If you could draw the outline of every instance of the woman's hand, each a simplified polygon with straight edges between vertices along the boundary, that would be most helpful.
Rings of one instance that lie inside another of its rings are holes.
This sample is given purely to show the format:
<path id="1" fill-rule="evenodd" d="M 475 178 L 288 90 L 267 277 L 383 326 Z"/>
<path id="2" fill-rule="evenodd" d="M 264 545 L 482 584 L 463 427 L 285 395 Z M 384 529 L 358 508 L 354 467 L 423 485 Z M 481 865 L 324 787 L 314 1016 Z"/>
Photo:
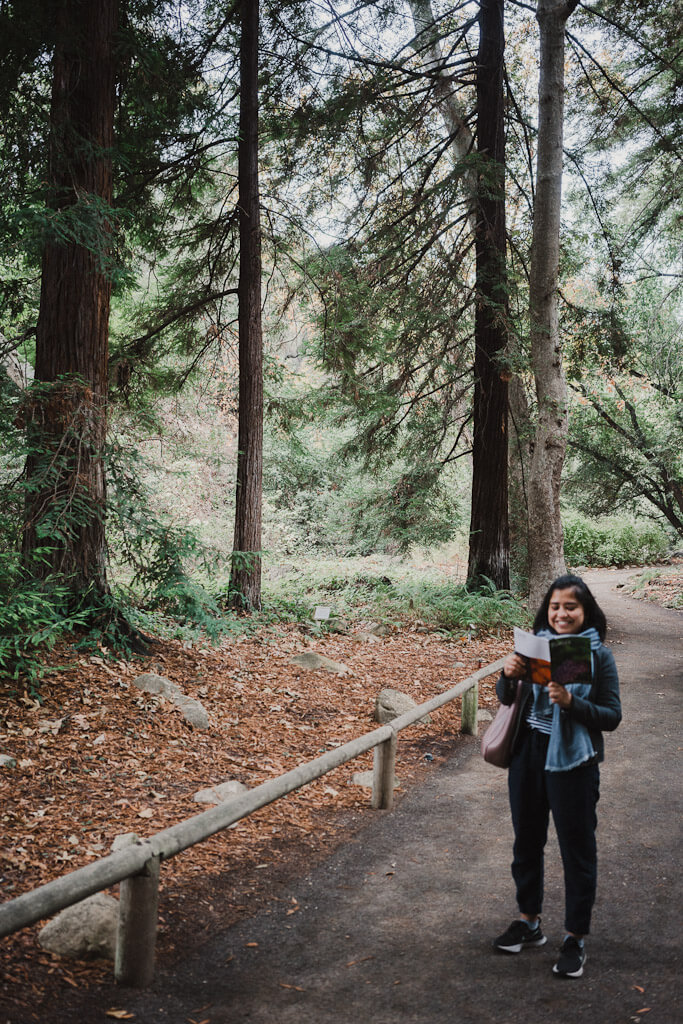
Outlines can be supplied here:
<path id="1" fill-rule="evenodd" d="M 563 685 L 551 680 L 548 686 L 549 696 L 551 703 L 558 704 L 563 709 L 568 709 L 572 701 L 572 695 Z"/>
<path id="2" fill-rule="evenodd" d="M 514 652 L 506 657 L 503 667 L 503 675 L 507 678 L 513 678 L 520 679 L 526 676 L 527 667 L 525 659 Z"/>

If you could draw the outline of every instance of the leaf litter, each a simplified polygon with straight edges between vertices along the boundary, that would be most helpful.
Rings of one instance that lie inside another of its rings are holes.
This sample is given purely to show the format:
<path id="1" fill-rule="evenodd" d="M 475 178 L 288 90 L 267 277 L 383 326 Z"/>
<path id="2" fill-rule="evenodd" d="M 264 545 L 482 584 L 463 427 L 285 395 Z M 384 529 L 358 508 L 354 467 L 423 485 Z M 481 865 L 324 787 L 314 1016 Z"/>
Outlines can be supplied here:
<path id="1" fill-rule="evenodd" d="M 362 632 L 311 637 L 295 625 L 224 641 L 220 647 L 186 649 L 178 640 L 155 643 L 151 656 L 128 662 L 103 658 L 77 658 L 68 643 L 59 644 L 49 655 L 50 663 L 71 667 L 43 681 L 40 703 L 0 683 L 0 751 L 16 759 L 17 767 L 0 769 L 0 882 L 4 902 L 107 854 L 116 835 L 135 832 L 143 838 L 202 811 L 192 797 L 197 791 L 233 779 L 251 788 L 375 728 L 375 698 L 385 686 L 401 690 L 421 704 L 510 650 L 509 633 L 449 637 L 409 625 L 367 642 Z M 164 863 L 161 871 L 157 959 L 167 961 L 269 903 L 282 898 L 283 886 L 324 857 L 371 816 L 369 790 L 350 784 L 353 773 L 372 769 L 370 752 Z M 41 923 L 4 939 L 0 951 L 0 995 L 14 1006 L 35 1009 L 31 1019 L 40 1020 L 40 1005 L 57 989 L 95 986 L 112 979 L 113 965 L 107 961 L 69 961 L 47 953 L 36 942 Z M 410 727 L 398 738 L 397 771 L 403 789 L 452 753 L 460 735 L 460 700 L 431 713 L 431 723 Z M 151 671 L 165 676 L 208 709 L 209 730 L 192 730 L 172 704 L 134 688 L 135 675 Z M 303 651 L 314 651 L 349 666 L 348 676 L 302 669 L 289 660 Z M 480 682 L 480 707 L 496 708 L 495 677 Z"/>

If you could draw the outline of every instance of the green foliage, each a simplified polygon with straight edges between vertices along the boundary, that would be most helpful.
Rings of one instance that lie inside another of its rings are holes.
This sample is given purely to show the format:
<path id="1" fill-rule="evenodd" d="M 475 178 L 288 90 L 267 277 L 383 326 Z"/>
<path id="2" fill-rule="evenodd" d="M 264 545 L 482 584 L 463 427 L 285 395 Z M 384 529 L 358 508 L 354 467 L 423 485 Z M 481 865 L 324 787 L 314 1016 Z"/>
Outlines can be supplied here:
<path id="1" fill-rule="evenodd" d="M 343 435 L 319 421 L 316 428 L 273 434 L 267 439 L 264 462 L 264 480 L 268 544 L 286 553 L 333 550 L 342 555 L 366 555 L 376 552 L 406 553 L 415 547 L 429 547 L 450 540 L 461 524 L 461 513 L 458 504 L 458 483 L 453 472 L 440 473 L 433 467 L 420 468 L 408 466 L 401 460 L 388 460 L 374 472 L 368 471 L 362 458 L 352 458 Z"/>
<path id="2" fill-rule="evenodd" d="M 592 520 L 575 513 L 568 513 L 563 518 L 565 559 L 570 566 L 608 566 L 641 565 L 659 561 L 667 556 L 670 546 L 666 532 L 656 524 L 615 516 Z"/>
<path id="3" fill-rule="evenodd" d="M 510 592 L 496 591 L 492 585 L 488 592 L 470 593 L 436 566 L 414 565 L 394 559 L 376 557 L 371 559 L 356 559 L 306 561 L 264 584 L 264 608 L 286 619 L 310 620 L 315 605 L 331 606 L 333 620 L 373 620 L 385 623 L 419 622 L 447 632 L 481 629 L 506 628 L 526 621 L 526 611 Z"/>
<path id="4" fill-rule="evenodd" d="M 220 554 L 204 545 L 194 531 L 177 523 L 162 509 L 154 511 L 158 501 L 143 480 L 143 461 L 135 447 L 119 442 L 110 446 L 108 465 L 111 484 L 109 502 L 109 541 L 120 580 L 116 590 L 124 607 L 129 604 L 151 612 L 155 611 L 183 626 L 190 624 L 195 630 L 215 639 L 226 629 L 218 596 L 199 581 L 210 578 L 221 568 Z"/>
<path id="5" fill-rule="evenodd" d="M 570 424 L 569 445 L 572 456 L 567 471 L 567 491 L 574 505 L 586 513 L 603 514 L 618 510 L 664 518 L 683 536 L 683 392 L 680 385 L 683 380 L 683 327 L 679 310 L 671 306 L 671 297 L 661 282 L 646 282 L 630 288 L 620 301 L 621 334 L 616 348 L 612 331 L 614 309 L 594 309 L 589 318 L 589 331 L 575 323 L 572 342 L 574 399 Z M 593 306 L 600 306 L 599 298 L 593 297 Z"/>
<path id="6" fill-rule="evenodd" d="M 75 606 L 68 581 L 53 575 L 44 580 L 31 579 L 23 570 L 17 555 L 14 551 L 0 550 L 0 592 L 4 596 L 0 608 L 0 677 L 12 679 L 25 688 L 31 696 L 37 696 L 45 668 L 41 654 L 53 647 L 58 638 L 65 633 L 84 626 L 92 614 L 86 601 Z M 49 563 L 49 549 L 36 553 Z"/>

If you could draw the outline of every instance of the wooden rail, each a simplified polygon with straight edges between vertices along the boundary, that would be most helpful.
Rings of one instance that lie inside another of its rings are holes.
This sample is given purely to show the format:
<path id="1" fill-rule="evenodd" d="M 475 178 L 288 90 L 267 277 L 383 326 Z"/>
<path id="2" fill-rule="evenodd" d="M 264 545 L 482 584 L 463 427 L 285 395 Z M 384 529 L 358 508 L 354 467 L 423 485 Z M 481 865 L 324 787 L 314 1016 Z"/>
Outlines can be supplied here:
<path id="1" fill-rule="evenodd" d="M 462 697 L 461 732 L 472 734 L 477 732 L 478 681 L 502 669 L 501 659 L 484 667 L 440 695 L 419 705 L 388 723 L 249 791 L 144 839 L 140 839 L 94 862 L 0 905 L 0 938 L 26 927 L 117 883 L 121 883 L 115 973 L 116 982 L 140 988 L 150 983 L 153 975 L 157 920 L 158 883 L 160 863 L 219 832 L 263 807 L 317 779 L 369 750 L 374 749 L 372 807 L 389 810 L 393 806 L 395 761 L 398 733 L 458 697 Z"/>

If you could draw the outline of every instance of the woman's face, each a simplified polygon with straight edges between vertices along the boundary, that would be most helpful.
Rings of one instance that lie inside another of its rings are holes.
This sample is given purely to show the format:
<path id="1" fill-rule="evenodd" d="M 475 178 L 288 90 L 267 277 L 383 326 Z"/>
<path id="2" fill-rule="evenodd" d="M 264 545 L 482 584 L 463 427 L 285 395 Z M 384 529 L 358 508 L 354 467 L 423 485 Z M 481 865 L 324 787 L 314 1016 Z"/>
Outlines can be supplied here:
<path id="1" fill-rule="evenodd" d="M 548 622 L 551 629 L 558 634 L 571 634 L 580 632 L 584 626 L 585 616 L 584 609 L 572 588 L 554 590 L 551 595 L 548 611 Z"/>

